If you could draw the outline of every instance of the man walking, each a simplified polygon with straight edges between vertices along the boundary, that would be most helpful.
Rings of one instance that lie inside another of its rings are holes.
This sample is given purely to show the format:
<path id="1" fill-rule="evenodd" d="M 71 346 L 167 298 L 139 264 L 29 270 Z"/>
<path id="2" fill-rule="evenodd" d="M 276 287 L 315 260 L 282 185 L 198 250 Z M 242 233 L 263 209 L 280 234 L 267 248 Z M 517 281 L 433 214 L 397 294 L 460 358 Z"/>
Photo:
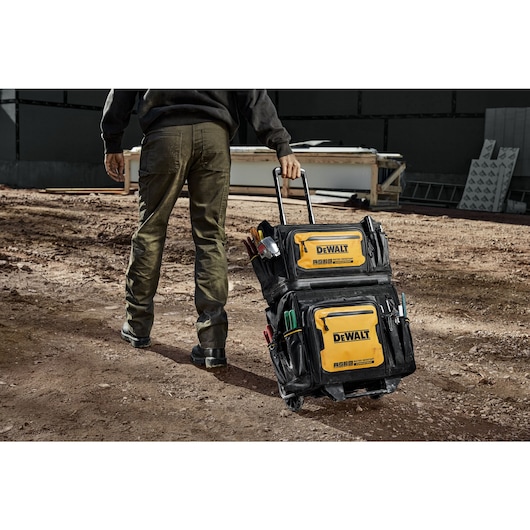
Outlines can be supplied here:
<path id="1" fill-rule="evenodd" d="M 132 112 L 136 108 L 140 125 L 144 134 L 139 169 L 139 225 L 132 238 L 131 252 L 126 275 L 126 318 L 121 331 L 122 338 L 138 349 L 151 345 L 150 334 L 154 319 L 154 298 L 158 286 L 163 250 L 170 215 L 185 182 L 188 186 L 192 233 L 195 249 L 195 304 L 198 315 L 196 326 L 199 343 L 191 352 L 191 362 L 210 368 L 227 365 L 225 350 L 228 326 L 225 308 L 228 296 L 228 278 L 225 248 L 225 221 L 230 181 L 230 141 L 238 129 L 241 115 L 249 122 L 261 143 L 276 151 L 283 178 L 295 179 L 300 176 L 300 165 L 289 145 L 290 136 L 279 120 L 275 107 L 265 90 L 111 90 L 107 97 L 101 122 L 101 129 L 105 152 L 105 167 L 108 175 L 119 183 L 124 181 L 124 159 L 121 141 Z"/>

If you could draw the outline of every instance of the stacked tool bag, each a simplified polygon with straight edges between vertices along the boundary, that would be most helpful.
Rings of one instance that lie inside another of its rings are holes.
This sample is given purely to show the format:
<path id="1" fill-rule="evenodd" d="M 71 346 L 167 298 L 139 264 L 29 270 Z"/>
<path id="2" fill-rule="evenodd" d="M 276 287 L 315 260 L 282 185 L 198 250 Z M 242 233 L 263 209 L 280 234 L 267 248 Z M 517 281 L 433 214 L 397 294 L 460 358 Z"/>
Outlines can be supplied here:
<path id="1" fill-rule="evenodd" d="M 305 171 L 302 176 L 310 224 L 288 225 L 285 221 L 279 181 L 280 169 L 273 170 L 281 224 L 274 226 L 264 220 L 245 242 L 252 264 L 268 306 L 265 311 L 267 320 L 265 335 L 281 396 L 291 410 L 300 410 L 304 396 L 327 396 L 336 401 L 363 396 L 375 398 L 395 391 L 402 378 L 413 373 L 416 368 L 404 294 L 399 297 L 393 284 L 387 238 L 380 224 L 368 216 L 355 224 L 327 225 L 315 224 Z"/>

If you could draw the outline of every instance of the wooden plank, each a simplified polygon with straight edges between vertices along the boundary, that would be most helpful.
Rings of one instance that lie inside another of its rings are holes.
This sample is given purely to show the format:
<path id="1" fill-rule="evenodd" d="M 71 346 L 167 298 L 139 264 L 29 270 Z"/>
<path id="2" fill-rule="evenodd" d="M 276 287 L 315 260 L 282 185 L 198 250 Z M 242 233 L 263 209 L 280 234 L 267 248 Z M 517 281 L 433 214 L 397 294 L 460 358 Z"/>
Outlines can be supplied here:
<path id="1" fill-rule="evenodd" d="M 399 154 L 395 156 L 399 156 L 399 159 L 394 158 L 390 158 L 378 156 L 377 159 L 377 163 L 380 168 L 396 168 L 400 166 L 403 162 L 402 158 Z"/>
<path id="2" fill-rule="evenodd" d="M 339 164 L 360 165 L 367 165 L 377 163 L 377 157 L 375 153 L 354 153 L 350 154 L 340 153 L 302 153 L 295 151 L 295 155 L 303 166 L 303 162 L 312 163 Z M 231 153 L 231 159 L 234 161 L 249 162 L 278 162 L 276 155 L 273 151 L 272 153 Z"/>
<path id="3" fill-rule="evenodd" d="M 235 161 L 252 162 L 273 162 L 278 163 L 278 159 L 275 152 L 270 153 L 272 154 L 259 154 L 235 153 L 231 153 L 231 159 Z"/>
<path id="4" fill-rule="evenodd" d="M 374 207 L 377 205 L 378 195 L 378 168 L 376 164 L 371 167 L 371 178 L 370 197 L 369 199 L 370 203 L 370 207 Z"/>
<path id="5" fill-rule="evenodd" d="M 380 196 L 381 195 L 394 195 L 399 194 L 403 191 L 401 186 L 390 186 L 383 190 L 379 191 Z"/>
<path id="6" fill-rule="evenodd" d="M 74 194 L 89 194 L 93 193 L 98 194 L 111 194 L 124 195 L 129 194 L 124 189 L 118 188 L 46 188 L 39 191 L 46 193 Z"/>
<path id="7" fill-rule="evenodd" d="M 244 186 L 243 186 L 237 185 L 239 186 L 230 186 L 230 193 L 234 194 L 251 195 L 275 195 L 275 188 L 271 186 L 271 187 Z"/>
<path id="8" fill-rule="evenodd" d="M 234 195 L 229 195 L 227 200 L 236 201 L 238 200 L 243 201 L 259 202 L 276 203 L 277 205 L 277 199 L 272 197 L 256 196 Z M 312 208 L 329 208 L 345 210 L 351 210 L 353 207 L 345 206 L 341 206 L 336 204 L 318 203 L 312 203 Z M 307 201 L 303 200 L 286 198 L 282 202 L 286 204 L 305 206 Z"/>
<path id="9" fill-rule="evenodd" d="M 380 191 L 387 191 L 392 184 L 397 180 L 404 171 L 406 168 L 406 164 L 402 162 L 401 166 L 396 169 L 380 186 Z M 399 186 L 399 182 L 398 180 L 398 184 Z"/>

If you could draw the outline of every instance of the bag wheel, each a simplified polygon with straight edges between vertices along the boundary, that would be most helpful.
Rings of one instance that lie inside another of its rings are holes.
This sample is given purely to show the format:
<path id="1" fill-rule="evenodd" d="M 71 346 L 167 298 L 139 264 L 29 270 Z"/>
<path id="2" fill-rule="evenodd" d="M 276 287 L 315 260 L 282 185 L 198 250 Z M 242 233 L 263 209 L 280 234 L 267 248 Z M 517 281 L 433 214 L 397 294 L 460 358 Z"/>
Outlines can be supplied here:
<path id="1" fill-rule="evenodd" d="M 304 402 L 304 398 L 301 396 L 294 396 L 296 397 L 285 398 L 284 400 L 287 406 L 291 411 L 295 412 L 299 411 L 302 407 Z"/>
<path id="2" fill-rule="evenodd" d="M 296 412 L 300 410 L 303 406 L 304 400 L 303 396 L 297 396 L 294 394 L 287 394 L 283 386 L 279 382 L 278 384 L 279 392 L 286 405 L 291 411 Z"/>

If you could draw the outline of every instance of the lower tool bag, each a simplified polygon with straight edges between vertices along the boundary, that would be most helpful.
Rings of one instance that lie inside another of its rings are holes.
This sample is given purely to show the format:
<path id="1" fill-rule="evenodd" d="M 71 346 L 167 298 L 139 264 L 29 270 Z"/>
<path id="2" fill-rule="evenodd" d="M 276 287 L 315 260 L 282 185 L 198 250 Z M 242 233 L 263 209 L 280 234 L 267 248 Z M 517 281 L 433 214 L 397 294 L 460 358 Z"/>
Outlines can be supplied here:
<path id="1" fill-rule="evenodd" d="M 355 397 L 368 396 L 375 398 L 395 391 L 402 378 L 413 373 L 416 369 L 412 342 L 404 297 L 400 301 L 393 285 L 383 285 L 335 290 L 291 291 L 266 310 L 267 324 L 266 337 L 281 396 L 291 410 L 298 410 L 302 405 L 304 396 L 326 396 L 337 401 Z"/>

